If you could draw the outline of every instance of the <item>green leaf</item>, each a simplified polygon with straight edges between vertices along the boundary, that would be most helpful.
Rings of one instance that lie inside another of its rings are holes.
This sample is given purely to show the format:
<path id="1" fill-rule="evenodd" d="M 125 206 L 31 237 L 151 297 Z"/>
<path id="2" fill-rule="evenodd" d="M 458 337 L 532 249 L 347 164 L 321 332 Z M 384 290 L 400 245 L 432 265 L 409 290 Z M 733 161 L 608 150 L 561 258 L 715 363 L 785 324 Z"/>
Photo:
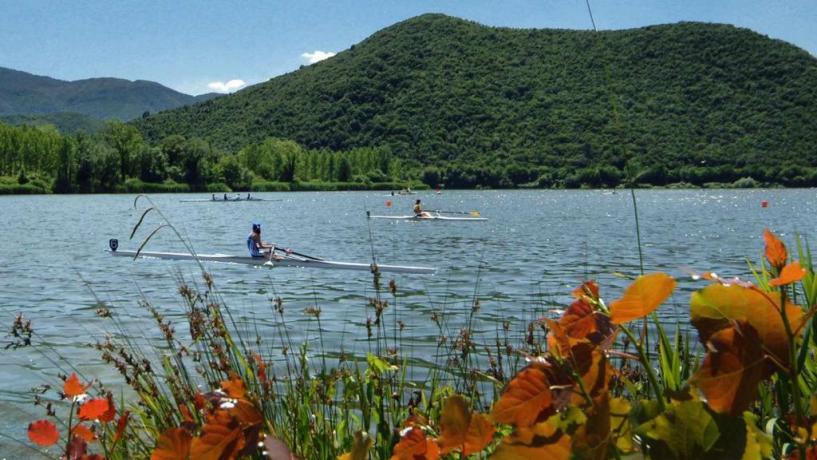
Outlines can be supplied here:
<path id="1" fill-rule="evenodd" d="M 369 368 L 375 372 L 376 374 L 380 374 L 389 371 L 395 371 L 399 368 L 397 366 L 388 364 L 386 361 L 370 353 L 367 356 L 367 361 Z"/>
<path id="2" fill-rule="evenodd" d="M 741 460 L 749 460 L 771 458 L 773 445 L 771 437 L 757 428 L 757 416 L 749 412 L 744 412 L 743 417 L 746 427 L 746 446 Z"/>
<path id="3" fill-rule="evenodd" d="M 655 458 L 674 458 L 680 460 L 691 460 L 701 458 L 716 442 L 720 434 L 719 428 L 702 402 L 692 400 L 678 403 L 672 406 L 665 412 L 638 427 L 636 433 L 657 442 L 653 453 Z"/>

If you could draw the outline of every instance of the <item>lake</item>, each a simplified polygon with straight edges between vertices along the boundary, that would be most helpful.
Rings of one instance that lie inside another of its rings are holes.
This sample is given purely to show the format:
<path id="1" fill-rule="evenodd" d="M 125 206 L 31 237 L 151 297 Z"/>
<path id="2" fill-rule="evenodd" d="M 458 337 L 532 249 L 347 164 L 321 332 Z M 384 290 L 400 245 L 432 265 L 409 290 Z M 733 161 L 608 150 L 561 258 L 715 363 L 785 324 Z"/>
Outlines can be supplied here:
<path id="1" fill-rule="evenodd" d="M 437 332 L 430 313 L 443 311 L 452 330 L 462 327 L 474 297 L 480 299 L 476 339 L 491 342 L 502 320 L 510 320 L 517 334 L 523 334 L 525 324 L 547 309 L 566 306 L 570 291 L 585 278 L 596 278 L 607 301 L 615 299 L 628 282 L 615 272 L 636 276 L 639 265 L 631 197 L 628 191 L 448 191 L 393 198 L 382 192 L 331 192 L 255 194 L 275 202 L 193 203 L 179 201 L 207 195 L 157 195 L 150 198 L 200 253 L 246 254 L 246 237 L 254 220 L 263 223 L 263 239 L 305 253 L 333 260 L 371 262 L 373 252 L 380 263 L 433 266 L 439 270 L 433 275 L 401 274 L 383 277 L 384 283 L 393 278 L 398 286 L 397 312 L 406 327 L 401 336 L 414 357 L 432 361 Z M 119 238 L 121 249 L 136 249 L 140 241 L 161 222 L 156 213 L 149 214 L 133 241 L 127 238 L 148 203 L 140 199 L 139 209 L 133 208 L 134 195 L 0 196 L 0 316 L 7 331 L 18 311 L 33 321 L 35 343 L 46 343 L 87 375 L 118 385 L 118 373 L 101 363 L 91 345 L 111 329 L 109 321 L 96 316 L 97 299 L 108 306 L 136 340 L 156 340 L 157 331 L 140 300 L 148 300 L 173 321 L 179 319 L 184 308 L 176 289 L 178 277 L 202 283 L 195 262 L 117 259 L 106 253 L 108 239 Z M 788 190 L 637 190 L 645 271 L 666 271 L 679 279 L 679 289 L 658 314 L 667 322 L 688 318 L 688 293 L 698 286 L 685 274 L 684 267 L 750 278 L 745 258 L 757 261 L 762 253 L 762 230 L 769 226 L 789 244 L 796 232 L 813 239 L 817 221 L 814 189 Z M 296 341 L 316 338 L 315 324 L 303 312 L 304 307 L 320 306 L 326 349 L 365 355 L 367 345 L 364 323 L 373 313 L 365 300 L 373 293 L 371 273 L 287 268 L 268 269 L 226 264 L 206 264 L 238 324 L 252 335 L 271 336 L 276 323 L 270 299 L 283 297 L 290 332 Z M 27 423 L 44 413 L 31 405 L 31 386 L 57 382 L 55 366 L 32 348 L 0 351 L 0 410 L 7 415 L 0 420 L 0 432 L 23 439 Z M 462 211 L 479 210 L 487 222 L 418 222 L 366 220 L 366 209 L 379 214 L 409 214 L 415 197 L 423 200 L 427 208 Z M 184 251 L 184 246 L 165 228 L 146 246 L 149 251 Z M 13 447 L 0 437 L 0 455 Z"/>

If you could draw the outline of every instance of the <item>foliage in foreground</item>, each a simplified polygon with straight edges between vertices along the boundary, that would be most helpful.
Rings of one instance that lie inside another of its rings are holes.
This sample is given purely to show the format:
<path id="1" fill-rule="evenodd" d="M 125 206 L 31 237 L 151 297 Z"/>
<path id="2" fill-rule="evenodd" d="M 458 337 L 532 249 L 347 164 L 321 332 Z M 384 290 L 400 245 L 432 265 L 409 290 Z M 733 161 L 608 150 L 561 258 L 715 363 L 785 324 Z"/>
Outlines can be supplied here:
<path id="1" fill-rule="evenodd" d="M 679 329 L 673 336 L 666 334 L 654 311 L 674 292 L 676 280 L 662 272 L 639 276 L 616 301 L 606 303 L 597 284 L 588 280 L 573 292 L 574 302 L 557 318 L 543 318 L 530 324 L 529 349 L 511 347 L 498 338 L 496 355 L 487 346 L 488 369 L 467 369 L 478 349 L 469 326 L 441 348 L 449 354 L 447 365 L 431 370 L 424 382 L 411 382 L 405 377 L 409 363 L 398 350 L 397 323 L 392 338 L 384 314 L 390 302 L 379 294 L 379 272 L 373 270 L 377 295 L 369 300 L 376 316 L 365 325 L 375 347 L 363 363 L 341 353 L 335 366 L 328 366 L 326 355 L 311 355 L 307 344 L 292 344 L 285 327 L 267 349 L 259 336 L 251 345 L 237 330 L 208 273 L 202 293 L 182 283 L 179 290 L 186 303 L 190 342 L 184 342 L 157 309 L 145 303 L 166 339 L 158 360 L 152 360 L 126 339 L 107 338 L 96 345 L 105 361 L 115 366 L 135 393 L 134 399 L 117 403 L 100 382 L 82 382 L 75 373 L 67 377 L 51 402 L 38 395 L 49 416 L 28 426 L 29 440 L 69 459 L 307 458 L 384 459 L 490 458 L 494 459 L 715 458 L 813 458 L 817 453 L 817 363 L 813 316 L 817 284 L 808 250 L 798 249 L 799 261 L 791 261 L 783 243 L 767 230 L 765 260 L 753 268 L 755 283 L 705 273 L 692 277 L 708 284 L 692 293 L 689 318 L 706 350 L 702 357 L 693 356 Z M 31 325 L 19 316 L 12 331 L 17 346 L 30 346 Z M 505 375 L 503 362 L 516 354 L 524 354 L 525 367 Z M 535 353 L 534 329 L 547 330 L 545 352 Z M 273 306 L 283 325 L 284 307 L 279 298 Z M 320 329 L 320 309 L 306 310 Z M 392 303 L 397 301 L 397 285 L 388 285 Z M 116 322 L 110 311 L 102 307 L 98 313 Z M 276 364 L 270 346 L 276 347 L 281 359 Z M 56 417 L 64 426 L 59 430 L 52 420 Z M 650 321 L 656 332 L 647 334 Z"/>

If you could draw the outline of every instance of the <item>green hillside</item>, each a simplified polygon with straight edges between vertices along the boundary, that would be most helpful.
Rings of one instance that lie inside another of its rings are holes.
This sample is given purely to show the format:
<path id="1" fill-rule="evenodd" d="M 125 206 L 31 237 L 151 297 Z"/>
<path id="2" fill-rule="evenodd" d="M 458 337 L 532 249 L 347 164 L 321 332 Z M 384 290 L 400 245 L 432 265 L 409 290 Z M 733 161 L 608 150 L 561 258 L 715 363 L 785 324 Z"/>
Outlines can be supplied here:
<path id="1" fill-rule="evenodd" d="M 146 112 L 154 112 L 212 99 L 215 95 L 211 93 L 199 96 L 192 96 L 172 90 L 157 83 L 143 80 L 132 81 L 114 78 L 95 78 L 73 81 L 65 81 L 0 67 L 0 116 L 25 115 L 39 115 L 69 112 L 86 115 L 101 120 L 108 119 L 129 120 L 141 116 Z"/>
<path id="2" fill-rule="evenodd" d="M 533 181 L 543 186 L 616 185 L 627 171 L 638 171 L 641 183 L 732 181 L 748 175 L 762 181 L 804 184 L 817 180 L 810 171 L 817 159 L 817 60 L 806 52 L 787 43 L 728 25 L 684 23 L 618 31 L 525 30 L 489 27 L 441 15 L 424 15 L 387 28 L 336 56 L 225 97 L 156 114 L 134 123 L 153 143 L 173 134 L 208 139 L 217 148 L 233 151 L 271 137 L 291 139 L 311 149 L 346 150 L 359 147 L 384 146 L 416 168 L 437 165 L 424 171 L 427 182 L 441 181 L 453 186 L 509 186 Z"/>

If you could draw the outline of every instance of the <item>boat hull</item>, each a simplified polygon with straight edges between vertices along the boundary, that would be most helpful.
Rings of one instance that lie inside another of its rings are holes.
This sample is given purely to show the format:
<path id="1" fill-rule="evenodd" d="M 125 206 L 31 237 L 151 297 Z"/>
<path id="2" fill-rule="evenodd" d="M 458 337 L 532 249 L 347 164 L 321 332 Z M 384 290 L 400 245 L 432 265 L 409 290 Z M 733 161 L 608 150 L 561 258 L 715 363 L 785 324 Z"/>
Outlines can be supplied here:
<path id="1" fill-rule="evenodd" d="M 470 217 L 446 216 L 433 214 L 428 217 L 420 217 L 413 215 L 369 215 L 368 217 L 372 219 L 402 220 L 411 221 L 432 221 L 436 220 L 443 221 L 487 221 L 487 218 L 477 217 Z"/>
<path id="2" fill-rule="evenodd" d="M 280 260 L 271 260 L 265 257 L 238 256 L 223 254 L 200 254 L 194 255 L 187 253 L 157 252 L 143 251 L 138 253 L 138 257 L 168 260 L 195 260 L 213 262 L 275 267 L 293 267 L 344 270 L 372 271 L 372 264 L 356 263 L 296 257 L 286 257 Z M 436 269 L 428 267 L 388 265 L 377 264 L 378 270 L 382 272 L 405 273 L 433 273 Z M 133 258 L 137 257 L 137 251 L 121 250 L 109 251 L 113 256 L 129 257 Z"/>

